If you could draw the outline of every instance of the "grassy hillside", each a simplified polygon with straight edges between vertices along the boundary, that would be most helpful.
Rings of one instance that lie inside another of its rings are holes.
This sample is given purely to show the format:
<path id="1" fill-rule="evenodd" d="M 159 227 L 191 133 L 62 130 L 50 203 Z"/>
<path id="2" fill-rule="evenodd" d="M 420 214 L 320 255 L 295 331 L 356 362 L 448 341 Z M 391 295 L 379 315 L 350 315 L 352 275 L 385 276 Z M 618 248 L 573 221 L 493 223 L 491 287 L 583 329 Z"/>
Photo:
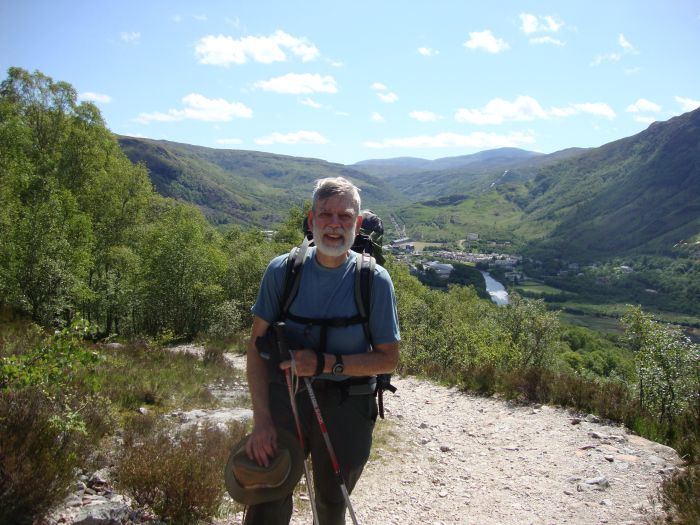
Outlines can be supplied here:
<path id="1" fill-rule="evenodd" d="M 467 230 L 488 237 L 509 239 L 541 257 L 563 257 L 584 261 L 630 254 L 670 254 L 678 241 L 695 239 L 700 232 L 700 109 L 661 123 L 656 123 L 640 134 L 589 150 L 570 150 L 549 156 L 535 158 L 511 168 L 504 173 L 446 171 L 410 176 L 413 194 L 419 197 L 431 193 L 419 203 L 406 206 L 396 213 L 406 224 L 409 233 L 422 240 L 454 240 L 463 238 Z M 396 187 L 407 191 L 408 178 Z M 387 177 L 387 182 L 395 183 L 396 177 Z"/>
<path id="2" fill-rule="evenodd" d="M 121 147 L 131 161 L 144 163 L 158 192 L 163 195 L 196 204 L 213 223 L 233 222 L 261 226 L 271 226 L 285 219 L 289 208 L 310 199 L 314 181 L 320 177 L 342 176 L 354 181 L 362 190 L 363 205 L 387 214 L 388 206 L 398 206 L 406 200 L 384 182 L 366 174 L 341 165 L 315 159 L 294 157 L 242 150 L 214 149 L 171 142 L 129 137 L 118 137 Z"/>
<path id="3" fill-rule="evenodd" d="M 527 228 L 547 232 L 547 237 L 537 244 L 537 248 L 551 252 L 565 251 L 588 259 L 630 253 L 670 253 L 672 247 L 680 241 L 694 238 L 700 231 L 700 109 L 661 123 L 656 123 L 640 134 L 608 144 L 556 165 L 544 168 L 529 187 L 529 201 L 524 209 Z"/>

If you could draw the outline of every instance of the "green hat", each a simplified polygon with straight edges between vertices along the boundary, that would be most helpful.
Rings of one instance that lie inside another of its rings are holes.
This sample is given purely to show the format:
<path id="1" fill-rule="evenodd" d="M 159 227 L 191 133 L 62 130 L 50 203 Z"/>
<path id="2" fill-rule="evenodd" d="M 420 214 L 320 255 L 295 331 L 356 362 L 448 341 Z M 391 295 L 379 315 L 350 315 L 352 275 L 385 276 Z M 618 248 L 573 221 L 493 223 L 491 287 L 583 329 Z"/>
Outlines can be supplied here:
<path id="1" fill-rule="evenodd" d="M 259 465 L 255 459 L 250 459 L 245 450 L 245 445 L 250 435 L 245 436 L 232 450 L 226 465 L 224 474 L 226 489 L 234 500 L 245 505 L 251 505 L 280 499 L 291 493 L 302 476 L 304 457 L 298 439 L 284 429 L 277 429 L 277 454 L 271 458 L 267 467 Z"/>

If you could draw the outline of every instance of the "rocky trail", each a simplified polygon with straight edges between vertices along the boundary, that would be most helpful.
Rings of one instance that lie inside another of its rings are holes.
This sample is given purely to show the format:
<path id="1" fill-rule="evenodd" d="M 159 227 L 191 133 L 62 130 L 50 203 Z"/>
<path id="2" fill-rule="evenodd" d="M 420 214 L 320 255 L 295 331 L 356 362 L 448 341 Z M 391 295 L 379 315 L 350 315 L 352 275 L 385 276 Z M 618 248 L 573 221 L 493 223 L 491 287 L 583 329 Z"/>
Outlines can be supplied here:
<path id="1" fill-rule="evenodd" d="M 672 473 L 682 463 L 673 449 L 631 434 L 622 427 L 609 425 L 593 416 L 577 416 L 565 409 L 516 405 L 498 399 L 473 396 L 423 380 L 394 377 L 397 393 L 385 395 L 386 420 L 377 422 L 373 454 L 351 498 L 359 523 L 367 525 L 426 525 L 471 524 L 475 525 L 572 524 L 643 524 L 658 511 L 653 502 L 663 477 Z M 218 409 L 172 414 L 186 425 L 209 418 L 218 421 L 251 416 L 249 411 Z M 292 524 L 311 524 L 311 513 L 302 487 L 301 504 L 295 509 Z M 124 521 L 75 521 L 59 508 L 52 523 L 120 523 Z M 216 525 L 241 523 L 241 512 L 217 519 Z M 235 367 L 245 367 L 243 356 L 226 355 Z M 72 494 L 73 511 L 86 509 L 77 503 L 86 494 Z M 235 392 L 219 391 L 216 396 L 240 395 L 245 385 L 237 385 Z M 199 348 L 188 346 L 176 350 L 198 352 Z"/>

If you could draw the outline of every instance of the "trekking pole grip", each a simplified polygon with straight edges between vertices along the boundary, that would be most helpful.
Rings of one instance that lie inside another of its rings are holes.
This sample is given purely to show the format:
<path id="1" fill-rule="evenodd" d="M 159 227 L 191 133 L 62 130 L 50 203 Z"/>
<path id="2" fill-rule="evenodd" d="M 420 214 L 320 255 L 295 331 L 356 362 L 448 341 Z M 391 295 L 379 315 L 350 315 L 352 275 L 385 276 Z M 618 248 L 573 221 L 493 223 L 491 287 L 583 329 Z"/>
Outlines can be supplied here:
<path id="1" fill-rule="evenodd" d="M 290 351 L 286 334 L 286 326 L 284 322 L 277 322 L 272 325 L 276 335 L 276 339 L 278 347 L 278 354 L 280 357 L 280 361 L 290 359 Z"/>

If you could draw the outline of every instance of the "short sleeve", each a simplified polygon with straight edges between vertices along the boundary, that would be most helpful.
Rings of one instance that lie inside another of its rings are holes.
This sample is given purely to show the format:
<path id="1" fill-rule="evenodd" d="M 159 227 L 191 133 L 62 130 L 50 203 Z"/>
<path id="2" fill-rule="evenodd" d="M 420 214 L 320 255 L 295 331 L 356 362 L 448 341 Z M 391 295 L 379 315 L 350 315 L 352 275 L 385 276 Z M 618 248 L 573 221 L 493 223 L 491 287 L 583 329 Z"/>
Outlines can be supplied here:
<path id="1" fill-rule="evenodd" d="M 280 315 L 280 304 L 282 296 L 284 292 L 288 254 L 283 254 L 273 259 L 269 264 L 263 276 L 256 300 L 251 309 L 252 314 L 260 318 L 269 323 L 272 323 L 278 320 Z"/>

